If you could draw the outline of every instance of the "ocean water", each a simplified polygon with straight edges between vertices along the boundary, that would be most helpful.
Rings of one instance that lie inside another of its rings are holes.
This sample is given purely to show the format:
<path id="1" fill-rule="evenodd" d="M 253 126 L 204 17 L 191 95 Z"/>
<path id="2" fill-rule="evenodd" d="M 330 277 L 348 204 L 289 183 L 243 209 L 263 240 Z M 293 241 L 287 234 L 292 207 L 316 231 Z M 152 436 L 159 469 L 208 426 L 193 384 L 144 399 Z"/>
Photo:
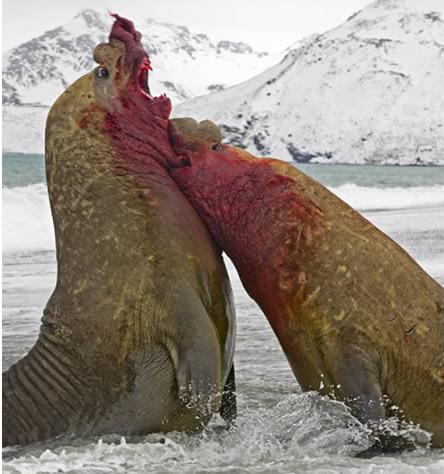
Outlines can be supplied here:
<path id="1" fill-rule="evenodd" d="M 10 473 L 47 473 L 51 472 L 90 473 L 190 472 L 259 473 L 395 473 L 444 473 L 444 450 L 418 449 L 412 452 L 361 459 L 353 456 L 369 445 L 368 435 L 364 427 L 353 418 L 342 404 L 313 393 L 302 393 L 266 320 L 257 306 L 246 294 L 232 265 L 227 261 L 235 296 L 238 320 L 236 362 L 239 415 L 235 426 L 228 430 L 223 428 L 221 420 L 216 416 L 201 435 L 189 436 L 181 433 L 157 434 L 135 439 L 125 439 L 115 435 L 92 439 L 42 443 L 31 447 L 3 449 L 3 471 Z M 51 216 L 44 178 L 43 157 L 34 155 L 6 154 L 3 158 L 3 363 L 4 370 L 28 352 L 36 340 L 43 308 L 54 286 L 56 266 Z M 444 285 L 444 168 L 304 165 L 300 168 L 326 185 L 404 247 L 434 278 Z"/>

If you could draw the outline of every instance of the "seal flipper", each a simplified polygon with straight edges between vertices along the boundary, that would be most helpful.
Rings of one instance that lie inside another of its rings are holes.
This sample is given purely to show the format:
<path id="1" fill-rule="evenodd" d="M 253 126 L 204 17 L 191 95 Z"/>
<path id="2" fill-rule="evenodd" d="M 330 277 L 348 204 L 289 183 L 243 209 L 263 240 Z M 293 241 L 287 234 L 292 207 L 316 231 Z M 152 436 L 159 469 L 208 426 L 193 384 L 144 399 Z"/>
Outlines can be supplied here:
<path id="1" fill-rule="evenodd" d="M 211 414 L 219 409 L 221 399 L 222 383 L 222 373 L 221 350 L 217 332 L 205 309 L 201 307 L 202 312 L 196 309 L 192 318 L 185 318 L 176 325 L 173 333 L 163 339 L 170 352 L 175 367 L 177 384 L 178 396 L 182 404 L 195 413 L 196 416 L 204 422 L 208 420 Z M 185 310 L 183 314 L 189 314 Z M 187 304 L 183 302 L 183 307 Z"/>
<path id="2" fill-rule="evenodd" d="M 343 347 L 339 352 L 339 357 L 335 360 L 334 377 L 335 381 L 340 387 L 341 396 L 350 408 L 353 415 L 371 430 L 371 436 L 375 441 L 368 449 L 358 453 L 357 457 L 368 458 L 386 453 L 392 453 L 415 449 L 415 443 L 390 428 L 383 422 L 387 419 L 386 406 L 379 378 L 380 369 L 377 355 L 364 351 L 359 347 Z"/>
<path id="3" fill-rule="evenodd" d="M 386 417 L 382 391 L 379 380 L 380 366 L 379 358 L 377 354 L 362 350 L 361 347 L 365 347 L 365 344 L 345 345 L 339 341 L 336 345 L 335 351 L 336 357 L 329 360 L 329 367 L 332 381 L 334 385 L 333 391 L 336 397 L 346 401 L 351 410 L 353 415 L 361 422 L 365 424 L 379 424 Z"/>
<path id="4" fill-rule="evenodd" d="M 216 411 L 220 401 L 220 371 L 216 365 L 215 360 L 218 356 L 217 352 L 200 354 L 200 360 L 196 360 L 194 352 L 190 350 L 183 353 L 179 353 L 179 361 L 176 375 L 178 387 L 178 395 L 181 402 L 189 408 L 198 412 L 198 416 L 204 420 L 212 412 Z"/>
<path id="5" fill-rule="evenodd" d="M 235 371 L 234 362 L 228 376 L 222 395 L 222 400 L 220 410 L 219 412 L 221 416 L 227 423 L 230 427 L 233 424 L 237 416 L 237 403 L 236 394 Z"/>

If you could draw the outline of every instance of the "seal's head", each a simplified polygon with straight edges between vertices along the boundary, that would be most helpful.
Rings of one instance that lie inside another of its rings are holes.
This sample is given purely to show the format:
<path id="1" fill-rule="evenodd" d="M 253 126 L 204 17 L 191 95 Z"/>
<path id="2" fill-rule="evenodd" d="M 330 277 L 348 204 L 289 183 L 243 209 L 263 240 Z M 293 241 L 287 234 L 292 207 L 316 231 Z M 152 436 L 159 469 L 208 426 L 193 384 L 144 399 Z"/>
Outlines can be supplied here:
<path id="1" fill-rule="evenodd" d="M 299 297 L 298 289 L 304 287 L 306 276 L 301 270 L 301 261 L 310 253 L 314 235 L 318 236 L 318 221 L 320 212 L 303 193 L 303 187 L 296 186 L 288 171 L 291 167 L 283 162 L 269 158 L 258 158 L 239 148 L 221 143 L 221 134 L 216 125 L 207 119 L 199 123 L 191 118 L 178 118 L 170 120 L 169 129 L 171 144 L 183 166 L 170 170 L 171 176 L 199 214 L 221 248 L 232 260 L 248 293 L 258 302 L 269 318 L 274 318 L 275 327 L 284 328 L 288 321 L 281 311 L 276 312 L 275 308 L 285 308 L 288 304 L 287 298 Z"/>
<path id="2" fill-rule="evenodd" d="M 141 35 L 135 28 L 132 22 L 113 13 L 115 20 L 107 43 L 99 44 L 95 49 L 93 55 L 98 66 L 75 82 L 63 93 L 52 107 L 48 117 L 46 138 L 47 146 L 51 147 L 54 137 L 63 137 L 63 141 L 83 141 L 86 135 L 97 138 L 102 142 L 108 138 L 120 156 L 119 166 L 129 168 L 136 173 L 142 165 L 146 166 L 148 160 L 164 166 L 174 166 L 177 159 L 168 142 L 168 120 L 171 109 L 171 101 L 164 95 L 152 97 L 148 85 L 148 75 L 151 68 L 149 57 L 142 47 Z M 78 131 L 82 131 L 80 139 Z"/>
<path id="3" fill-rule="evenodd" d="M 93 71 L 94 79 L 93 83 L 95 96 L 99 104 L 109 111 L 113 111 L 129 104 L 123 99 L 129 97 L 133 100 L 138 100 L 155 115 L 168 118 L 171 108 L 171 104 L 168 98 L 164 95 L 155 98 L 151 96 L 148 85 L 148 76 L 151 66 L 148 54 L 144 51 L 141 41 L 141 35 L 135 28 L 132 22 L 116 14 L 112 14 L 116 20 L 113 24 L 108 43 L 99 44 L 94 51 L 94 60 L 98 63 L 98 67 Z"/>

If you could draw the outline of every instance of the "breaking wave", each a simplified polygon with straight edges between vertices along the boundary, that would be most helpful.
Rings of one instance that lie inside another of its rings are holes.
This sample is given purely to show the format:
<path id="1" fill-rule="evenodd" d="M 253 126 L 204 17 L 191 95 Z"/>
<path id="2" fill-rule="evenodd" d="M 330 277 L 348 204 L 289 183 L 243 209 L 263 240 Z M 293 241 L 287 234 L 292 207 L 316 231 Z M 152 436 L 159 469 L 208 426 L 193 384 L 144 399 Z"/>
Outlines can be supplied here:
<path id="1" fill-rule="evenodd" d="M 51 249 L 55 248 L 55 244 L 51 213 L 46 185 L 42 183 L 38 183 L 22 187 L 6 188 L 2 188 L 3 208 L 2 236 L 3 242 L 3 251 L 22 251 L 34 249 Z"/>
<path id="2" fill-rule="evenodd" d="M 46 186 L 43 182 L 22 187 L 3 188 L 3 251 L 12 252 L 40 249 L 53 249 L 55 245 L 52 220 Z M 353 207 L 361 211 L 399 209 L 444 205 L 444 185 L 409 187 L 395 187 L 383 188 L 359 186 L 350 182 L 336 187 L 330 187 L 331 191 Z"/>
<path id="3" fill-rule="evenodd" d="M 360 211 L 385 210 L 435 206 L 444 204 L 444 185 L 409 187 L 390 187 L 386 188 L 372 187 L 364 187 L 351 183 L 347 183 L 330 189 L 335 194 L 354 208 Z"/>

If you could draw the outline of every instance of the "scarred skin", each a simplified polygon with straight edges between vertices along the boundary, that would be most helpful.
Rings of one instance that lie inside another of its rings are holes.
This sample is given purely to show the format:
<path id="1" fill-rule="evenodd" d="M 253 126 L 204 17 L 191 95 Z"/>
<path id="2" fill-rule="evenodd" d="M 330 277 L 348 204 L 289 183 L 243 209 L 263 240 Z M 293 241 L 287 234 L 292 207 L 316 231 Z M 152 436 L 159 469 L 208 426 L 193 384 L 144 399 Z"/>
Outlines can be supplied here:
<path id="1" fill-rule="evenodd" d="M 169 99 L 150 97 L 146 84 L 149 61 L 131 22 L 117 17 L 108 43 L 97 46 L 93 57 L 101 66 L 72 84 L 59 98 L 49 112 L 46 129 L 46 165 L 48 188 L 55 229 L 57 257 L 57 285 L 45 309 L 38 341 L 28 354 L 3 374 L 3 445 L 27 444 L 57 436 L 83 436 L 113 432 L 125 435 L 159 431 L 200 429 L 214 411 L 220 410 L 228 419 L 234 414 L 233 395 L 221 396 L 224 384 L 233 385 L 234 315 L 231 290 L 220 252 L 196 213 L 167 173 L 166 163 L 176 159 L 168 140 Z M 143 128 L 145 135 L 141 139 L 137 131 Z"/>
<path id="2" fill-rule="evenodd" d="M 423 271 L 406 252 L 359 214 L 321 185 L 285 162 L 272 159 L 259 159 L 240 149 L 220 144 L 221 136 L 216 126 L 207 120 L 199 124 L 191 119 L 175 119 L 170 122 L 170 137 L 174 149 L 183 162 L 183 167 L 172 169 L 172 176 L 199 214 L 219 244 L 233 262 L 249 295 L 260 305 L 278 338 L 294 373 L 303 390 L 316 390 L 345 401 L 359 420 L 375 426 L 389 414 L 394 405 L 401 409 L 401 416 L 433 434 L 432 446 L 444 447 L 444 290 L 436 281 Z"/>

